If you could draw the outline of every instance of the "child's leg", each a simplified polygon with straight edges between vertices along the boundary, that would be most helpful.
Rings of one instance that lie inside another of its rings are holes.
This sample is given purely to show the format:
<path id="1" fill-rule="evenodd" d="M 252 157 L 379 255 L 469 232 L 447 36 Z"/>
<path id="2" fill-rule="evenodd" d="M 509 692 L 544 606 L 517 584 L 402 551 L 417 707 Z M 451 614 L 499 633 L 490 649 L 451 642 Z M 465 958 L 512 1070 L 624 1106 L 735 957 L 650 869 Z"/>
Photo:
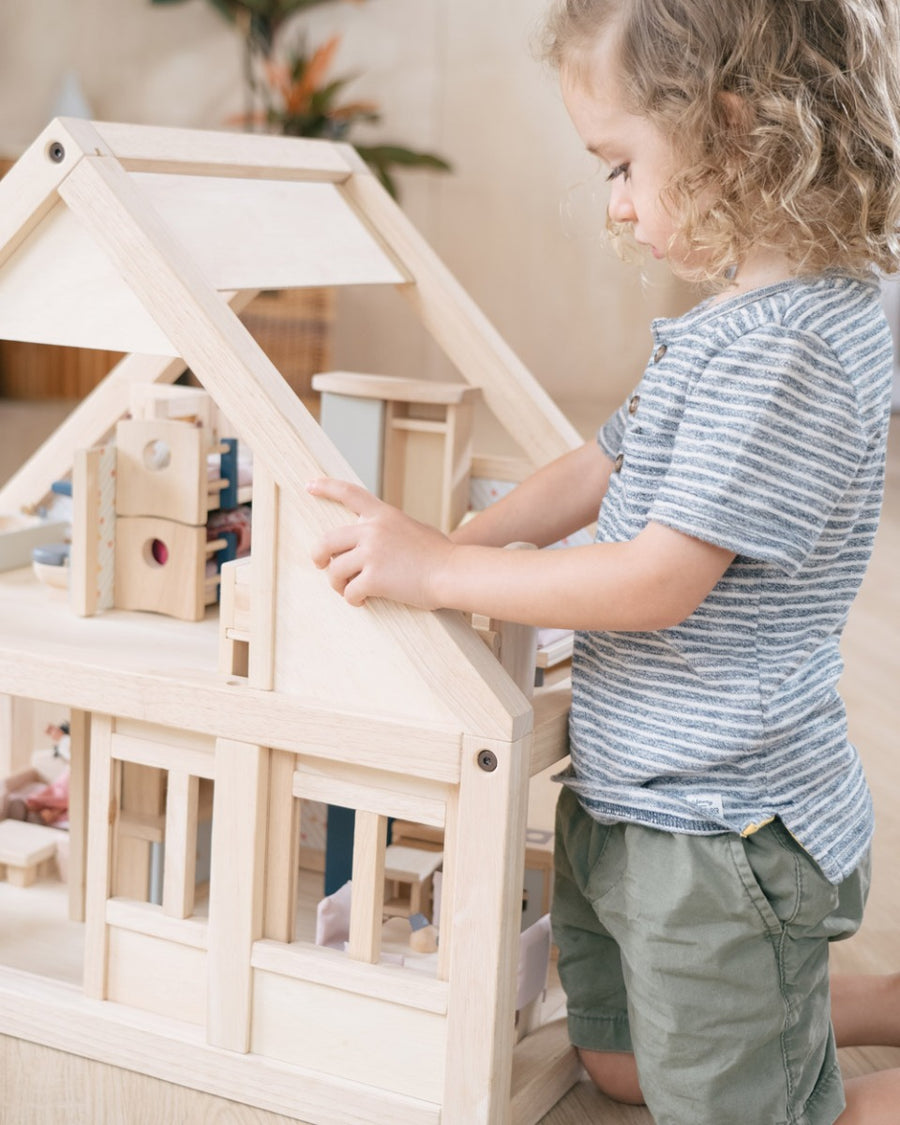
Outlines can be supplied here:
<path id="1" fill-rule="evenodd" d="M 832 1125 L 843 1110 L 844 1099 L 829 1015 L 827 939 L 852 932 L 859 923 L 860 881 L 847 881 L 845 895 L 832 887 L 784 829 L 774 824 L 745 842 L 729 836 L 697 838 L 626 826 L 586 833 L 580 844 L 570 832 L 564 866 L 572 859 L 583 904 L 596 919 L 566 930 L 566 972 L 576 995 L 574 1043 L 601 1052 L 629 1049 L 591 1040 L 591 1009 L 581 982 L 590 977 L 591 960 L 578 961 L 578 951 L 596 947 L 598 932 L 619 943 L 630 1039 L 633 1036 L 639 1086 L 631 1086 L 627 1060 L 584 1052 L 582 1056 L 603 1089 L 634 1100 L 641 1089 L 658 1125 L 746 1125 L 747 1121 L 803 1120 L 808 1125 Z M 597 1010 L 606 1019 L 608 996 Z"/>
<path id="2" fill-rule="evenodd" d="M 832 980 L 832 1016 L 838 1046 L 900 1046 L 900 973 L 890 975 L 867 975 L 835 974 Z M 891 1069 L 851 1079 L 845 1083 L 847 1107 L 836 1125 L 896 1125 L 900 1103 L 900 1069 Z"/>
<path id="3" fill-rule="evenodd" d="M 633 1054 L 628 1052 L 594 1051 L 579 1048 L 578 1053 L 588 1075 L 599 1090 L 615 1101 L 635 1105 L 644 1105 L 644 1099 L 638 1076 L 636 1062 Z"/>
<path id="4" fill-rule="evenodd" d="M 834 974 L 831 981 L 832 1019 L 838 1046 L 900 1046 L 900 973 L 890 975 Z"/>
<path id="5" fill-rule="evenodd" d="M 900 1046 L 900 973 L 891 975 L 837 974 L 831 977 L 832 1019 L 838 1046 Z M 845 1085 L 848 1106 L 838 1125 L 855 1125 L 856 1121 L 880 1125 L 878 1103 L 883 1100 L 884 1125 L 896 1125 L 897 1107 L 900 1103 L 900 1070 L 890 1070 L 848 1080 Z M 632 1104 L 643 1104 L 634 1056 L 630 1053 L 599 1052 L 580 1050 L 579 1054 L 588 1074 L 600 1089 L 614 1099 Z"/>
<path id="6" fill-rule="evenodd" d="M 618 948 L 584 896 L 584 884 L 602 848 L 607 830 L 583 814 L 572 791 L 564 789 L 558 800 L 555 857 L 555 881 L 552 912 L 553 936 L 559 950 L 559 975 L 567 996 L 569 1034 L 592 1081 L 605 1093 L 616 1100 L 638 1105 L 643 1103 L 628 1027 L 627 1003 Z"/>
<path id="7" fill-rule="evenodd" d="M 834 1125 L 896 1125 L 898 1118 L 898 1106 L 900 1102 L 900 1069 L 891 1069 L 847 1080 L 845 1084 L 846 1108 Z"/>

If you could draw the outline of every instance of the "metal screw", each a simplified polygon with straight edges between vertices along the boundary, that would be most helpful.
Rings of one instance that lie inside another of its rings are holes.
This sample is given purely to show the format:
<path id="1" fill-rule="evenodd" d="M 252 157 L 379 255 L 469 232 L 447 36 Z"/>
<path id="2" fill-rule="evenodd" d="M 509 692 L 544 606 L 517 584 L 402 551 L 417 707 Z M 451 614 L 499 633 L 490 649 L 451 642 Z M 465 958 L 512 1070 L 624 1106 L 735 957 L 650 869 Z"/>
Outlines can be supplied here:
<path id="1" fill-rule="evenodd" d="M 48 145 L 47 153 L 52 162 L 60 163 L 64 160 L 66 155 L 64 146 L 59 141 L 53 141 Z"/>
<path id="2" fill-rule="evenodd" d="M 498 767 L 498 760 L 496 754 L 492 751 L 488 749 L 481 749 L 477 756 L 477 764 L 484 772 L 493 772 Z"/>

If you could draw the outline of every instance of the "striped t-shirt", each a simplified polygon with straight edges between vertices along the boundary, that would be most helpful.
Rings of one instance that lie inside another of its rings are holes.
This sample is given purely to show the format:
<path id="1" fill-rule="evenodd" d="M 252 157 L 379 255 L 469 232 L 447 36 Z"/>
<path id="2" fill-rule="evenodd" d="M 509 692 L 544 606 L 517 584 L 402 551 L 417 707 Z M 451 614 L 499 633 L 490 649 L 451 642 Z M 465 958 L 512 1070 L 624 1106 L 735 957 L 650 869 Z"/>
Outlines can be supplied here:
<path id="1" fill-rule="evenodd" d="M 655 320 L 653 354 L 638 389 L 597 435 L 601 448 L 618 464 L 599 512 L 597 541 L 628 541 L 651 520 L 731 550 L 737 557 L 702 605 L 679 626 L 653 632 L 582 632 L 576 636 L 571 721 L 572 775 L 565 777 L 591 815 L 602 821 L 629 821 L 676 832 L 746 834 L 777 816 L 835 883 L 856 867 L 870 843 L 873 826 L 871 799 L 857 752 L 848 741 L 845 711 L 836 687 L 841 673 L 840 635 L 869 559 L 882 497 L 893 349 L 876 282 L 830 272 L 820 277 L 785 282 L 717 303 L 706 302 L 681 318 Z"/>

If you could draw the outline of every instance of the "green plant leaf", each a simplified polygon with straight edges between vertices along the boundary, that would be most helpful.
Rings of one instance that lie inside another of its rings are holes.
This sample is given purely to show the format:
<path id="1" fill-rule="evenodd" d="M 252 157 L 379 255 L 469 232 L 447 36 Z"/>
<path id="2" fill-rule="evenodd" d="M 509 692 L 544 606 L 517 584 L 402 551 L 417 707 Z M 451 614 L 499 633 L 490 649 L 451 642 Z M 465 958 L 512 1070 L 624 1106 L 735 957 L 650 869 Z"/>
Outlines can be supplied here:
<path id="1" fill-rule="evenodd" d="M 399 189 L 396 182 L 390 174 L 386 166 L 375 162 L 369 164 L 378 181 L 379 180 L 393 199 L 399 201 Z"/>
<path id="2" fill-rule="evenodd" d="M 352 79 L 347 77 L 333 80 L 332 82 L 320 88 L 313 93 L 311 100 L 311 105 L 322 112 L 328 112 L 332 107 L 332 103 L 340 92 Z"/>
<path id="3" fill-rule="evenodd" d="M 389 165 L 397 165 L 409 167 L 424 167 L 437 171 L 450 172 L 453 168 L 447 161 L 435 154 L 410 149 L 396 144 L 386 143 L 370 146 L 356 145 L 357 150 L 366 161 L 380 166 Z"/>
<path id="4" fill-rule="evenodd" d="M 448 162 L 434 154 L 414 150 L 394 144 L 382 144 L 369 146 L 356 144 L 355 149 L 394 199 L 399 199 L 399 190 L 396 182 L 390 171 L 395 166 L 426 168 L 435 171 L 451 171 L 452 167 Z"/>

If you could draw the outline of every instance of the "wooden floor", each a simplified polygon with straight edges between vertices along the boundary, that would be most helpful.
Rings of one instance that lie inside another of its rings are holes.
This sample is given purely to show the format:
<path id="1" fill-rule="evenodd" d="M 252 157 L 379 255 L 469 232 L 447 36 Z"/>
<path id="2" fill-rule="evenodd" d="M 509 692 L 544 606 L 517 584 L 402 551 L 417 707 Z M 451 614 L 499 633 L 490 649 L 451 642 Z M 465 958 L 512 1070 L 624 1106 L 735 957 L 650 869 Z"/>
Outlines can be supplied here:
<path id="1" fill-rule="evenodd" d="M 875 800 L 877 820 L 872 891 L 864 927 L 854 939 L 833 948 L 833 964 L 839 970 L 875 973 L 900 970 L 900 902 L 896 858 L 900 851 L 900 756 L 896 750 L 900 724 L 900 582 L 896 563 L 900 556 L 900 416 L 894 416 L 889 453 L 889 477 L 884 513 L 870 569 L 848 622 L 843 646 L 846 665 L 843 689 L 850 717 L 851 733 L 863 756 Z M 19 1059 L 17 1043 L 7 1042 L 0 1053 L 0 1084 L 6 1104 L 34 1103 L 34 1114 L 16 1125 L 105 1125 L 114 1121 L 134 1125 L 159 1121 L 227 1121 L 232 1125 L 287 1125 L 287 1119 L 187 1090 L 169 1087 L 164 1117 L 159 1092 L 153 1089 L 153 1116 L 144 1116 L 139 1103 L 132 1084 L 125 1095 L 114 1069 L 77 1060 L 43 1048 L 28 1048 Z M 4 480 L 65 416 L 69 404 L 0 402 L 0 481 Z M 582 1082 L 543 1119 L 543 1125 L 653 1125 L 649 1114 L 641 1109 L 614 1105 Z M 841 1053 L 847 1075 L 900 1064 L 900 1049 L 858 1049 Z M 71 1100 L 67 1105 L 41 1103 L 39 1075 L 63 1065 L 69 1069 Z"/>

